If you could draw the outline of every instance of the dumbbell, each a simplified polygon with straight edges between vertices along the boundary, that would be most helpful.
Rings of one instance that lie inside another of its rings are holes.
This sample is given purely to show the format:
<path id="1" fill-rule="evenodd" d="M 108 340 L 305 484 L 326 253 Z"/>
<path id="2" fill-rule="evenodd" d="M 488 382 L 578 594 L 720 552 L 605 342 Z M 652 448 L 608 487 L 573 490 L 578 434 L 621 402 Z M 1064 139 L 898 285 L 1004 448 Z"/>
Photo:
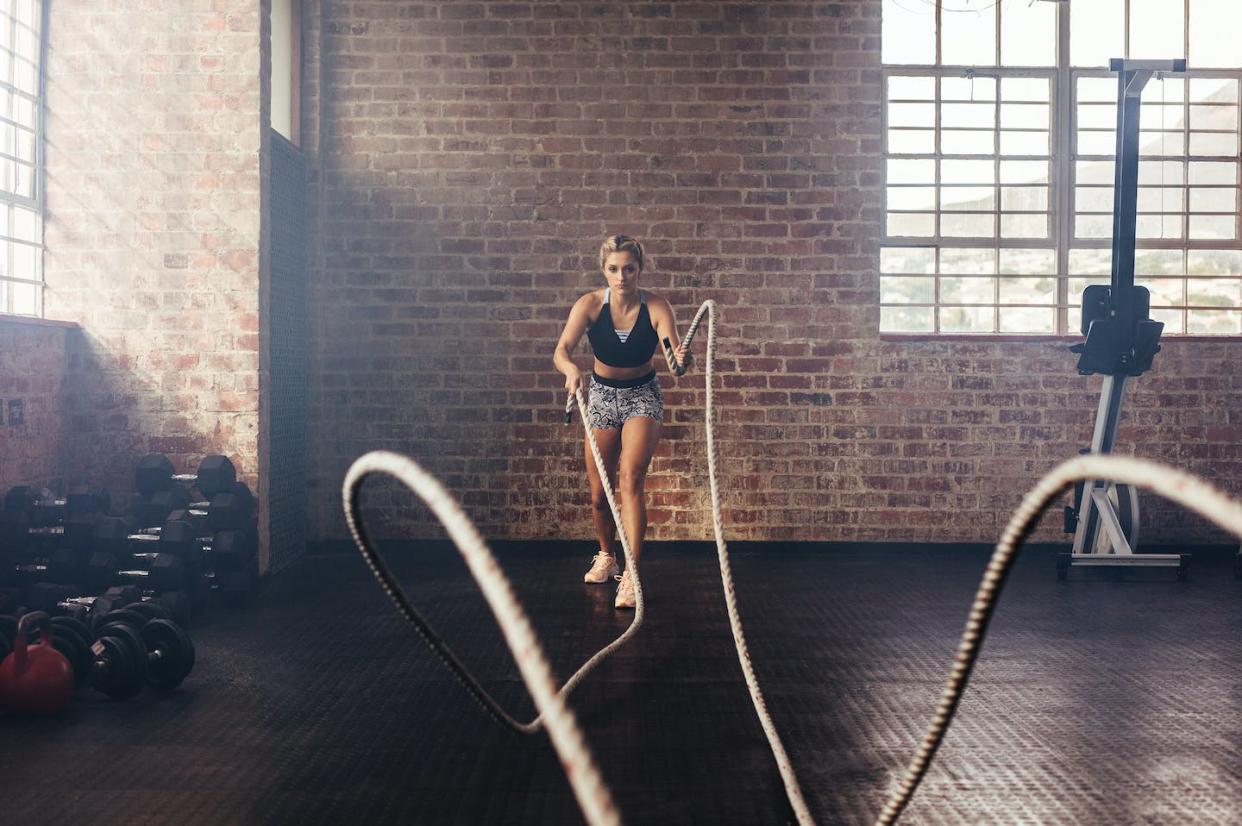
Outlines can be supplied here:
<path id="1" fill-rule="evenodd" d="M 192 601 L 188 592 L 181 590 L 161 591 L 144 590 L 133 584 L 111 586 L 103 595 L 131 610 L 143 605 L 149 618 L 169 618 L 184 626 L 189 624 L 192 617 Z"/>
<path id="2" fill-rule="evenodd" d="M 176 474 L 169 458 L 161 454 L 153 454 L 144 457 L 135 468 L 135 488 L 141 493 L 147 495 L 177 487 L 178 483 L 195 486 L 208 499 L 216 494 L 230 491 L 236 479 L 236 469 L 227 457 L 220 455 L 208 455 L 201 461 L 196 474 Z"/>
<path id="3" fill-rule="evenodd" d="M 97 645 L 106 637 L 125 638 L 131 650 L 140 650 L 139 659 L 143 680 L 157 690 L 168 691 L 180 685 L 193 668 L 195 660 L 195 651 L 190 637 L 173 621 L 162 618 L 150 619 L 139 624 L 128 618 L 119 618 L 106 622 L 99 630 Z"/>
<path id="4" fill-rule="evenodd" d="M 60 583 L 80 582 L 87 569 L 83 562 L 83 553 L 71 548 L 58 548 L 45 552 L 38 556 L 28 557 L 26 561 L 12 565 L 10 580 L 15 584 L 45 581 Z"/>
<path id="5" fill-rule="evenodd" d="M 84 580 L 90 587 L 101 589 L 111 583 L 113 571 L 120 567 L 128 552 L 129 526 L 124 519 L 117 517 L 105 517 L 98 522 L 92 541 L 91 552 L 87 558 Z"/>
<path id="6" fill-rule="evenodd" d="M 63 500 L 37 493 L 29 486 L 16 486 L 6 493 L 3 517 L 3 536 L 18 549 L 26 548 L 41 539 L 53 542 L 64 541 L 73 547 L 82 548 L 87 544 L 98 520 L 110 510 L 111 498 L 105 489 L 92 490 L 78 485 Z"/>
<path id="7" fill-rule="evenodd" d="M 214 592 L 225 602 L 231 604 L 244 604 L 252 598 L 258 583 L 257 563 L 252 542 L 247 534 L 239 531 L 223 531 L 216 534 L 209 543 L 204 544 L 203 549 L 209 561 L 209 571 L 203 576 Z"/>
<path id="8" fill-rule="evenodd" d="M 239 530 L 248 528 L 254 513 L 254 498 L 248 486 L 242 482 L 235 482 L 232 490 L 212 496 L 210 500 L 195 502 L 170 502 L 172 491 L 156 494 L 151 503 L 143 501 L 136 508 L 140 520 L 143 524 L 156 525 L 169 521 L 183 521 L 188 523 L 199 533 L 204 531 Z M 143 528 L 138 532 L 157 535 L 163 530 L 159 527 Z"/>

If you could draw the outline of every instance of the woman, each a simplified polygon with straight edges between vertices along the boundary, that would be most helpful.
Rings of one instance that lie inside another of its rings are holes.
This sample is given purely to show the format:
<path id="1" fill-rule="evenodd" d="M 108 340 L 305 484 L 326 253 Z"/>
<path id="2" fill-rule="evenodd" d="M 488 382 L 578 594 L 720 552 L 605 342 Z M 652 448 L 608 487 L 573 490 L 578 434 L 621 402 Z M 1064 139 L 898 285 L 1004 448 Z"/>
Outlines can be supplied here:
<path id="1" fill-rule="evenodd" d="M 644 491 L 645 475 L 660 437 L 664 402 L 651 360 L 659 342 L 667 338 L 672 342 L 678 362 L 688 363 L 688 355 L 681 346 L 671 305 L 666 300 L 638 288 L 644 265 L 643 246 L 633 237 L 618 235 L 610 237 L 600 246 L 599 261 L 607 286 L 582 296 L 573 307 L 554 352 L 554 365 L 564 376 L 567 392 L 589 391 L 589 423 L 620 504 L 622 523 L 636 562 L 641 554 L 647 524 Z M 613 550 L 616 528 L 588 440 L 584 442 L 594 524 L 600 549 L 584 579 L 586 583 L 603 583 L 619 578 L 615 608 L 634 608 L 635 598 L 629 570 L 622 576 Z M 585 331 L 594 352 L 594 368 L 588 381 L 570 357 Z"/>

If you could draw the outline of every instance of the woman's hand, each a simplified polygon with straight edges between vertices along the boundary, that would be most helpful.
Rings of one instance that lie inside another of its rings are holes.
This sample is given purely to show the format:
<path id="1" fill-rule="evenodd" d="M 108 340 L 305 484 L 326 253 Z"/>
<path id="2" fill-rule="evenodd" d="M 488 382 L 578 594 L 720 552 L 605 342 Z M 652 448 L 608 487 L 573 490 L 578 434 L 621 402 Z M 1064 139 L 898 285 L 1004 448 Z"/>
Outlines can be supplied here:
<path id="1" fill-rule="evenodd" d="M 570 365 L 565 372 L 565 388 L 568 394 L 574 394 L 579 390 L 585 393 L 587 389 L 585 385 L 584 377 L 581 371 L 574 365 Z"/>
<path id="2" fill-rule="evenodd" d="M 693 363 L 693 353 L 688 348 L 686 343 L 682 342 L 675 350 L 676 363 L 684 369 L 689 368 Z"/>

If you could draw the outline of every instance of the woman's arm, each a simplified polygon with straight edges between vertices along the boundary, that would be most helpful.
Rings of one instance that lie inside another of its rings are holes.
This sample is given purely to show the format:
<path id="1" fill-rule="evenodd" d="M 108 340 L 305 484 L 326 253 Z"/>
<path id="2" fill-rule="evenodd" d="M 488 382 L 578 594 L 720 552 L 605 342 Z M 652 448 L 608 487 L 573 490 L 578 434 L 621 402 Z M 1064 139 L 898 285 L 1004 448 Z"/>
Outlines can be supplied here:
<path id="1" fill-rule="evenodd" d="M 573 307 L 554 351 L 553 362 L 557 370 L 567 376 L 565 385 L 567 392 L 572 393 L 580 389 L 585 391 L 582 372 L 572 359 L 572 353 L 589 325 L 591 312 L 596 298 L 591 292 L 580 298 Z"/>
<path id="2" fill-rule="evenodd" d="M 651 297 L 648 302 L 649 312 L 658 337 L 663 345 L 665 338 L 670 342 L 674 356 L 680 365 L 687 366 L 692 362 L 692 355 L 682 346 L 676 322 L 674 310 L 668 301 L 659 297 Z M 664 349 L 665 358 L 671 372 L 674 368 L 672 363 L 669 359 L 669 349 Z"/>

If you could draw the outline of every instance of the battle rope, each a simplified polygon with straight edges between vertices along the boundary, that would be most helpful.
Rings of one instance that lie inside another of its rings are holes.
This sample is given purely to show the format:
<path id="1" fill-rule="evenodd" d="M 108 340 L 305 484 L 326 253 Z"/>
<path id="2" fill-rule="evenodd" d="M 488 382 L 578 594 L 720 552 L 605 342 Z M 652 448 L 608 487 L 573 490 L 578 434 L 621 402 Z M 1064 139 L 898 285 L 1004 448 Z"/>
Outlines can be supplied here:
<path id="1" fill-rule="evenodd" d="M 544 652 L 508 581 L 473 524 L 439 482 L 408 457 L 386 451 L 369 452 L 354 462 L 346 476 L 343 492 L 347 520 L 360 551 L 387 594 L 469 692 L 499 722 L 517 731 L 533 732 L 545 724 L 586 820 L 592 824 L 620 823 L 618 812 L 566 700 L 574 685 L 640 627 L 643 607 L 641 584 L 598 447 L 592 436 L 580 391 L 569 400 L 577 402 L 635 586 L 636 615 L 628 630 L 589 661 L 557 692 Z M 361 483 L 374 472 L 393 476 L 422 498 L 446 528 L 486 597 L 540 714 L 532 723 L 517 723 L 489 696 L 416 610 L 371 544 L 358 513 Z M 1080 480 L 1109 479 L 1153 490 L 1242 536 L 1242 506 L 1207 484 L 1183 472 L 1147 461 L 1111 456 L 1084 456 L 1065 462 L 1046 475 L 1024 499 L 998 543 L 980 585 L 934 718 L 904 777 L 876 820 L 877 825 L 895 823 L 929 768 L 951 722 L 974 665 L 997 599 L 1020 545 L 1048 504 L 1070 485 Z M 687 349 L 704 313 L 709 317 L 706 422 L 713 520 L 727 608 L 739 658 L 753 702 L 776 759 L 790 803 L 800 824 L 813 823 L 756 681 L 738 614 L 719 503 L 713 423 L 713 385 L 715 346 L 715 304 L 707 300 L 694 317 L 684 342 Z M 683 373 L 666 343 L 675 372 Z"/>

